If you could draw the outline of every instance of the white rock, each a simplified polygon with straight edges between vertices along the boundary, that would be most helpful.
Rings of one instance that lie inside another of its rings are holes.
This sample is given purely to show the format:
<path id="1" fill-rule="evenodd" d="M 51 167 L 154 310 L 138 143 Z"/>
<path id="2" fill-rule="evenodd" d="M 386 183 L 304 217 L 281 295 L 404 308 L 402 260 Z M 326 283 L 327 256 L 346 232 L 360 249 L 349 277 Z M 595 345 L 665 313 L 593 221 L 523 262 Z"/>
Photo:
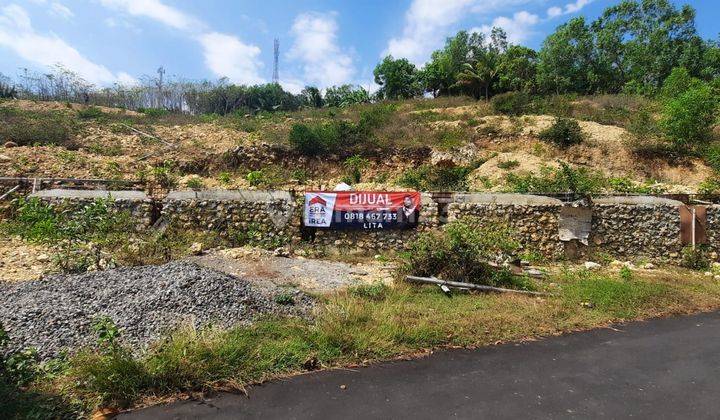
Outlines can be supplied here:
<path id="1" fill-rule="evenodd" d="M 720 275 L 716 275 L 712 278 L 715 280 L 720 280 Z"/>
<path id="2" fill-rule="evenodd" d="M 620 267 L 624 265 L 625 264 L 621 261 L 617 260 L 613 260 L 609 265 L 612 267 Z"/>
<path id="3" fill-rule="evenodd" d="M 50 257 L 46 254 L 40 254 L 36 256 L 36 260 L 39 262 L 46 262 L 50 260 Z"/>
<path id="4" fill-rule="evenodd" d="M 0 162 L 8 162 L 12 160 L 12 158 L 10 156 L 2 154 L 0 154 Z"/>
<path id="5" fill-rule="evenodd" d="M 194 255 L 200 255 L 203 251 L 203 244 L 198 242 L 194 242 L 189 248 L 189 252 Z"/>
<path id="6" fill-rule="evenodd" d="M 584 267 L 589 270 L 595 270 L 601 268 L 601 265 L 597 263 L 589 261 L 588 261 L 584 263 Z"/>
<path id="7" fill-rule="evenodd" d="M 709 271 L 705 271 L 707 272 L 704 272 L 704 275 L 708 277 L 714 276 L 713 275 L 713 273 Z"/>
<path id="8" fill-rule="evenodd" d="M 643 268 L 647 270 L 651 270 L 656 268 L 657 267 L 653 264 L 651 263 L 647 263 L 643 265 Z"/>

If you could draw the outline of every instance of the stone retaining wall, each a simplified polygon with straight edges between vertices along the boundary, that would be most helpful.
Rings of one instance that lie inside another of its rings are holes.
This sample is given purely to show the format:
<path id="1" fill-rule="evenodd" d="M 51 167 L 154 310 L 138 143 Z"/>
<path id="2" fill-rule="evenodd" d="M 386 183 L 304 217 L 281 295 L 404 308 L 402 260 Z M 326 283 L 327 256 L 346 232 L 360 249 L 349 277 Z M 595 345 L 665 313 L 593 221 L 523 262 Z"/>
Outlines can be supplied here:
<path id="1" fill-rule="evenodd" d="M 298 205 L 294 197 L 287 191 L 239 191 L 212 190 L 208 191 L 171 191 L 162 202 L 162 217 L 168 222 L 187 229 L 213 230 L 224 234 L 262 236 L 262 241 L 280 246 L 289 242 L 299 242 L 301 233 L 300 228 L 301 220 L 298 216 Z"/>
<path id="2" fill-rule="evenodd" d="M 154 201 L 142 191 L 122 191 L 88 190 L 52 189 L 48 190 L 42 190 L 29 195 L 35 197 L 62 211 L 78 209 L 97 200 L 107 200 L 110 208 L 115 211 L 127 211 L 135 222 L 138 230 L 145 229 L 153 225 L 157 217 L 157 208 Z"/>
<path id="3" fill-rule="evenodd" d="M 473 216 L 488 224 L 498 224 L 509 227 L 515 232 L 516 238 L 526 250 L 538 252 L 549 258 L 561 258 L 563 254 L 563 245 L 558 236 L 558 215 L 563 203 L 556 199 L 538 196 L 511 194 L 456 194 L 453 198 L 453 202 L 448 205 L 448 221 L 460 220 L 464 217 Z"/>
<path id="4" fill-rule="evenodd" d="M 324 250 L 376 252 L 405 249 L 420 232 L 441 228 L 444 223 L 473 216 L 489 223 L 500 223 L 513 229 L 524 248 L 551 258 L 585 258 L 600 251 L 616 258 L 645 257 L 654 261 L 678 261 L 681 251 L 679 201 L 652 197 L 615 197 L 594 199 L 590 207 L 592 214 L 587 246 L 577 240 L 561 241 L 559 233 L 563 203 L 556 199 L 533 195 L 456 193 L 444 197 L 442 207 L 427 194 L 423 194 L 421 216 L 418 228 L 414 230 L 392 230 L 380 231 L 304 229 L 302 225 L 303 195 L 280 191 L 172 191 L 161 203 L 154 202 L 143 193 L 135 191 L 93 191 L 47 190 L 32 195 L 55 205 L 75 206 L 100 198 L 110 199 L 116 209 L 129 211 L 138 221 L 138 227 L 148 227 L 155 222 L 160 208 L 164 220 L 186 229 L 213 230 L 225 235 L 245 235 L 257 242 L 280 246 L 307 241 Z M 710 251 L 720 252 L 720 205 L 708 206 L 706 229 Z"/>
<path id="5" fill-rule="evenodd" d="M 419 233 L 432 229 L 439 228 L 440 222 L 438 215 L 438 206 L 428 194 L 422 194 L 420 215 L 417 229 L 401 230 L 392 229 L 380 231 L 347 230 L 341 231 L 322 229 L 315 229 L 313 243 L 332 251 L 333 249 L 348 250 L 363 252 L 379 252 L 391 250 L 400 251 L 406 248 Z M 302 200 L 299 204 L 300 212 L 298 217 L 302 218 Z"/>
<path id="6" fill-rule="evenodd" d="M 592 224 L 589 245 L 592 250 L 605 252 L 613 256 L 626 257 L 645 257 L 655 260 L 677 260 L 683 247 L 680 240 L 680 218 L 679 207 L 684 204 L 674 200 L 652 197 L 610 197 L 593 199 Z"/>

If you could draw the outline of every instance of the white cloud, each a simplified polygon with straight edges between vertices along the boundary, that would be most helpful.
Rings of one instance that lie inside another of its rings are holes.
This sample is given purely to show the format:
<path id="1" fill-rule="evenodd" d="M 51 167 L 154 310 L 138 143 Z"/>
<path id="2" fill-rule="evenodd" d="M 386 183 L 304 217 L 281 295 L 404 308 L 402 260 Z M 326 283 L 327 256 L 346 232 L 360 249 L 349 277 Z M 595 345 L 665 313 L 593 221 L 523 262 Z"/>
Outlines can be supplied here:
<path id="1" fill-rule="evenodd" d="M 198 40 L 201 44 L 204 50 L 205 65 L 217 76 L 222 77 L 227 77 L 233 82 L 245 84 L 256 84 L 265 82 L 259 74 L 259 70 L 262 65 L 258 58 L 261 51 L 258 47 L 244 43 L 234 36 L 215 32 L 199 35 Z"/>
<path id="2" fill-rule="evenodd" d="M 551 7 L 547 10 L 547 14 L 549 18 L 553 18 L 568 14 L 576 13 L 595 0 L 577 0 L 573 2 L 565 4 L 564 7 L 559 7 L 557 6 Z"/>
<path id="3" fill-rule="evenodd" d="M 402 36 L 390 39 L 387 47 L 380 56 L 390 54 L 396 57 L 403 57 L 418 65 L 422 65 L 429 57 L 431 52 L 441 47 L 454 25 L 470 13 L 486 15 L 500 9 L 530 2 L 535 0 L 414 0 L 406 14 Z"/>
<path id="4" fill-rule="evenodd" d="M 49 12 L 53 15 L 65 19 L 70 19 L 74 17 L 74 13 L 69 8 L 62 4 L 58 2 L 54 2 L 50 4 Z"/>
<path id="5" fill-rule="evenodd" d="M 100 0 L 101 4 L 107 7 L 118 9 L 135 16 L 147 17 L 160 22 L 173 28 L 183 30 L 196 30 L 202 28 L 203 24 L 197 19 L 173 7 L 166 5 L 160 0 Z"/>
<path id="6" fill-rule="evenodd" d="M 524 11 L 518 11 L 511 18 L 500 16 L 494 19 L 490 25 L 484 25 L 478 28 L 471 29 L 470 32 L 475 32 L 482 33 L 489 36 L 493 27 L 500 27 L 506 32 L 508 42 L 512 44 L 518 44 L 528 39 L 533 33 L 533 28 L 540 20 L 537 15 Z"/>
<path id="7" fill-rule="evenodd" d="M 124 73 L 114 74 L 104 66 L 97 64 L 86 58 L 77 50 L 60 38 L 53 34 L 44 35 L 38 33 L 33 29 L 29 15 L 23 8 L 15 4 L 11 4 L 0 9 L 0 47 L 5 47 L 13 51 L 25 60 L 44 66 L 50 66 L 60 63 L 69 69 L 77 73 L 90 82 L 98 84 L 108 84 L 123 80 L 128 80 L 128 75 Z"/>
<path id="8" fill-rule="evenodd" d="M 107 7 L 121 10 L 131 15 L 149 18 L 168 26 L 182 31 L 201 44 L 206 66 L 217 77 L 226 77 L 235 83 L 248 84 L 264 83 L 264 79 L 258 74 L 262 64 L 259 58 L 261 51 L 257 46 L 245 43 L 236 36 L 212 31 L 201 20 L 178 9 L 165 4 L 160 0 L 100 0 L 101 4 Z M 110 27 L 124 26 L 130 28 L 129 24 L 112 16 L 104 21 Z"/>
<path id="9" fill-rule="evenodd" d="M 312 83 L 322 87 L 350 83 L 355 71 L 352 57 L 341 49 L 337 43 L 337 37 L 338 27 L 335 13 L 323 13 L 309 12 L 297 16 L 290 31 L 295 38 L 287 57 L 301 62 L 305 79 L 308 83 Z"/>

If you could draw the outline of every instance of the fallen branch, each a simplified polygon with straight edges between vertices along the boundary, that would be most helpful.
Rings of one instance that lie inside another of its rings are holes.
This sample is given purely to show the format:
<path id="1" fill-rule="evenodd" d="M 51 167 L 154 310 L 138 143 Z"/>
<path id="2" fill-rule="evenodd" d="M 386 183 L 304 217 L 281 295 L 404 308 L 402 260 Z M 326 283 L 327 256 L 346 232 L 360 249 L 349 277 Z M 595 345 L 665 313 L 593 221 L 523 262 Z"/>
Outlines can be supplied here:
<path id="1" fill-rule="evenodd" d="M 157 136 L 146 133 L 131 126 L 123 123 L 119 123 L 120 125 L 125 127 L 141 135 L 155 139 L 167 145 L 168 146 L 175 147 L 175 144 L 169 142 L 164 140 Z"/>
<path id="2" fill-rule="evenodd" d="M 519 290 L 510 289 L 488 286 L 469 283 L 450 281 L 443 280 L 432 277 L 431 278 L 414 276 L 406 276 L 406 280 L 412 282 L 425 283 L 443 285 L 450 287 L 471 289 L 491 292 L 508 293 L 514 293 L 538 296 L 551 296 L 552 294 L 543 292 L 539 292 Z"/>
<path id="3" fill-rule="evenodd" d="M 14 192 L 20 188 L 20 185 L 18 185 L 16 186 L 5 193 L 1 196 L 0 197 L 0 201 L 4 199 Z"/>

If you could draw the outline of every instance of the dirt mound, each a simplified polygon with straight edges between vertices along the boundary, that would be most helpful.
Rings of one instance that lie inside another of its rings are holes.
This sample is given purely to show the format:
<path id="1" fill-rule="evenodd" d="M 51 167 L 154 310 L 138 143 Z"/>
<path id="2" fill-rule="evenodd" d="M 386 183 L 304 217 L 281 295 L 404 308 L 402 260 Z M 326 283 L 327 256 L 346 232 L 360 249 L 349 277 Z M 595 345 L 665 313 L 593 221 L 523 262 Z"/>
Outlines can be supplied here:
<path id="1" fill-rule="evenodd" d="M 28 111 L 77 111 L 89 108 L 89 106 L 75 103 L 51 101 L 11 100 L 8 101 L 0 102 L 0 107 L 6 106 Z M 94 106 L 105 113 L 116 114 L 122 114 L 130 116 L 143 116 L 143 114 L 130 110 L 125 109 L 100 106 Z"/>
<path id="2" fill-rule="evenodd" d="M 511 173 L 517 175 L 539 174 L 543 167 L 557 168 L 559 165 L 556 161 L 544 159 L 526 152 L 514 152 L 500 153 L 488 160 L 470 174 L 468 178 L 468 185 L 473 190 L 490 190 L 494 191 L 501 190 L 505 182 L 506 176 Z"/>

